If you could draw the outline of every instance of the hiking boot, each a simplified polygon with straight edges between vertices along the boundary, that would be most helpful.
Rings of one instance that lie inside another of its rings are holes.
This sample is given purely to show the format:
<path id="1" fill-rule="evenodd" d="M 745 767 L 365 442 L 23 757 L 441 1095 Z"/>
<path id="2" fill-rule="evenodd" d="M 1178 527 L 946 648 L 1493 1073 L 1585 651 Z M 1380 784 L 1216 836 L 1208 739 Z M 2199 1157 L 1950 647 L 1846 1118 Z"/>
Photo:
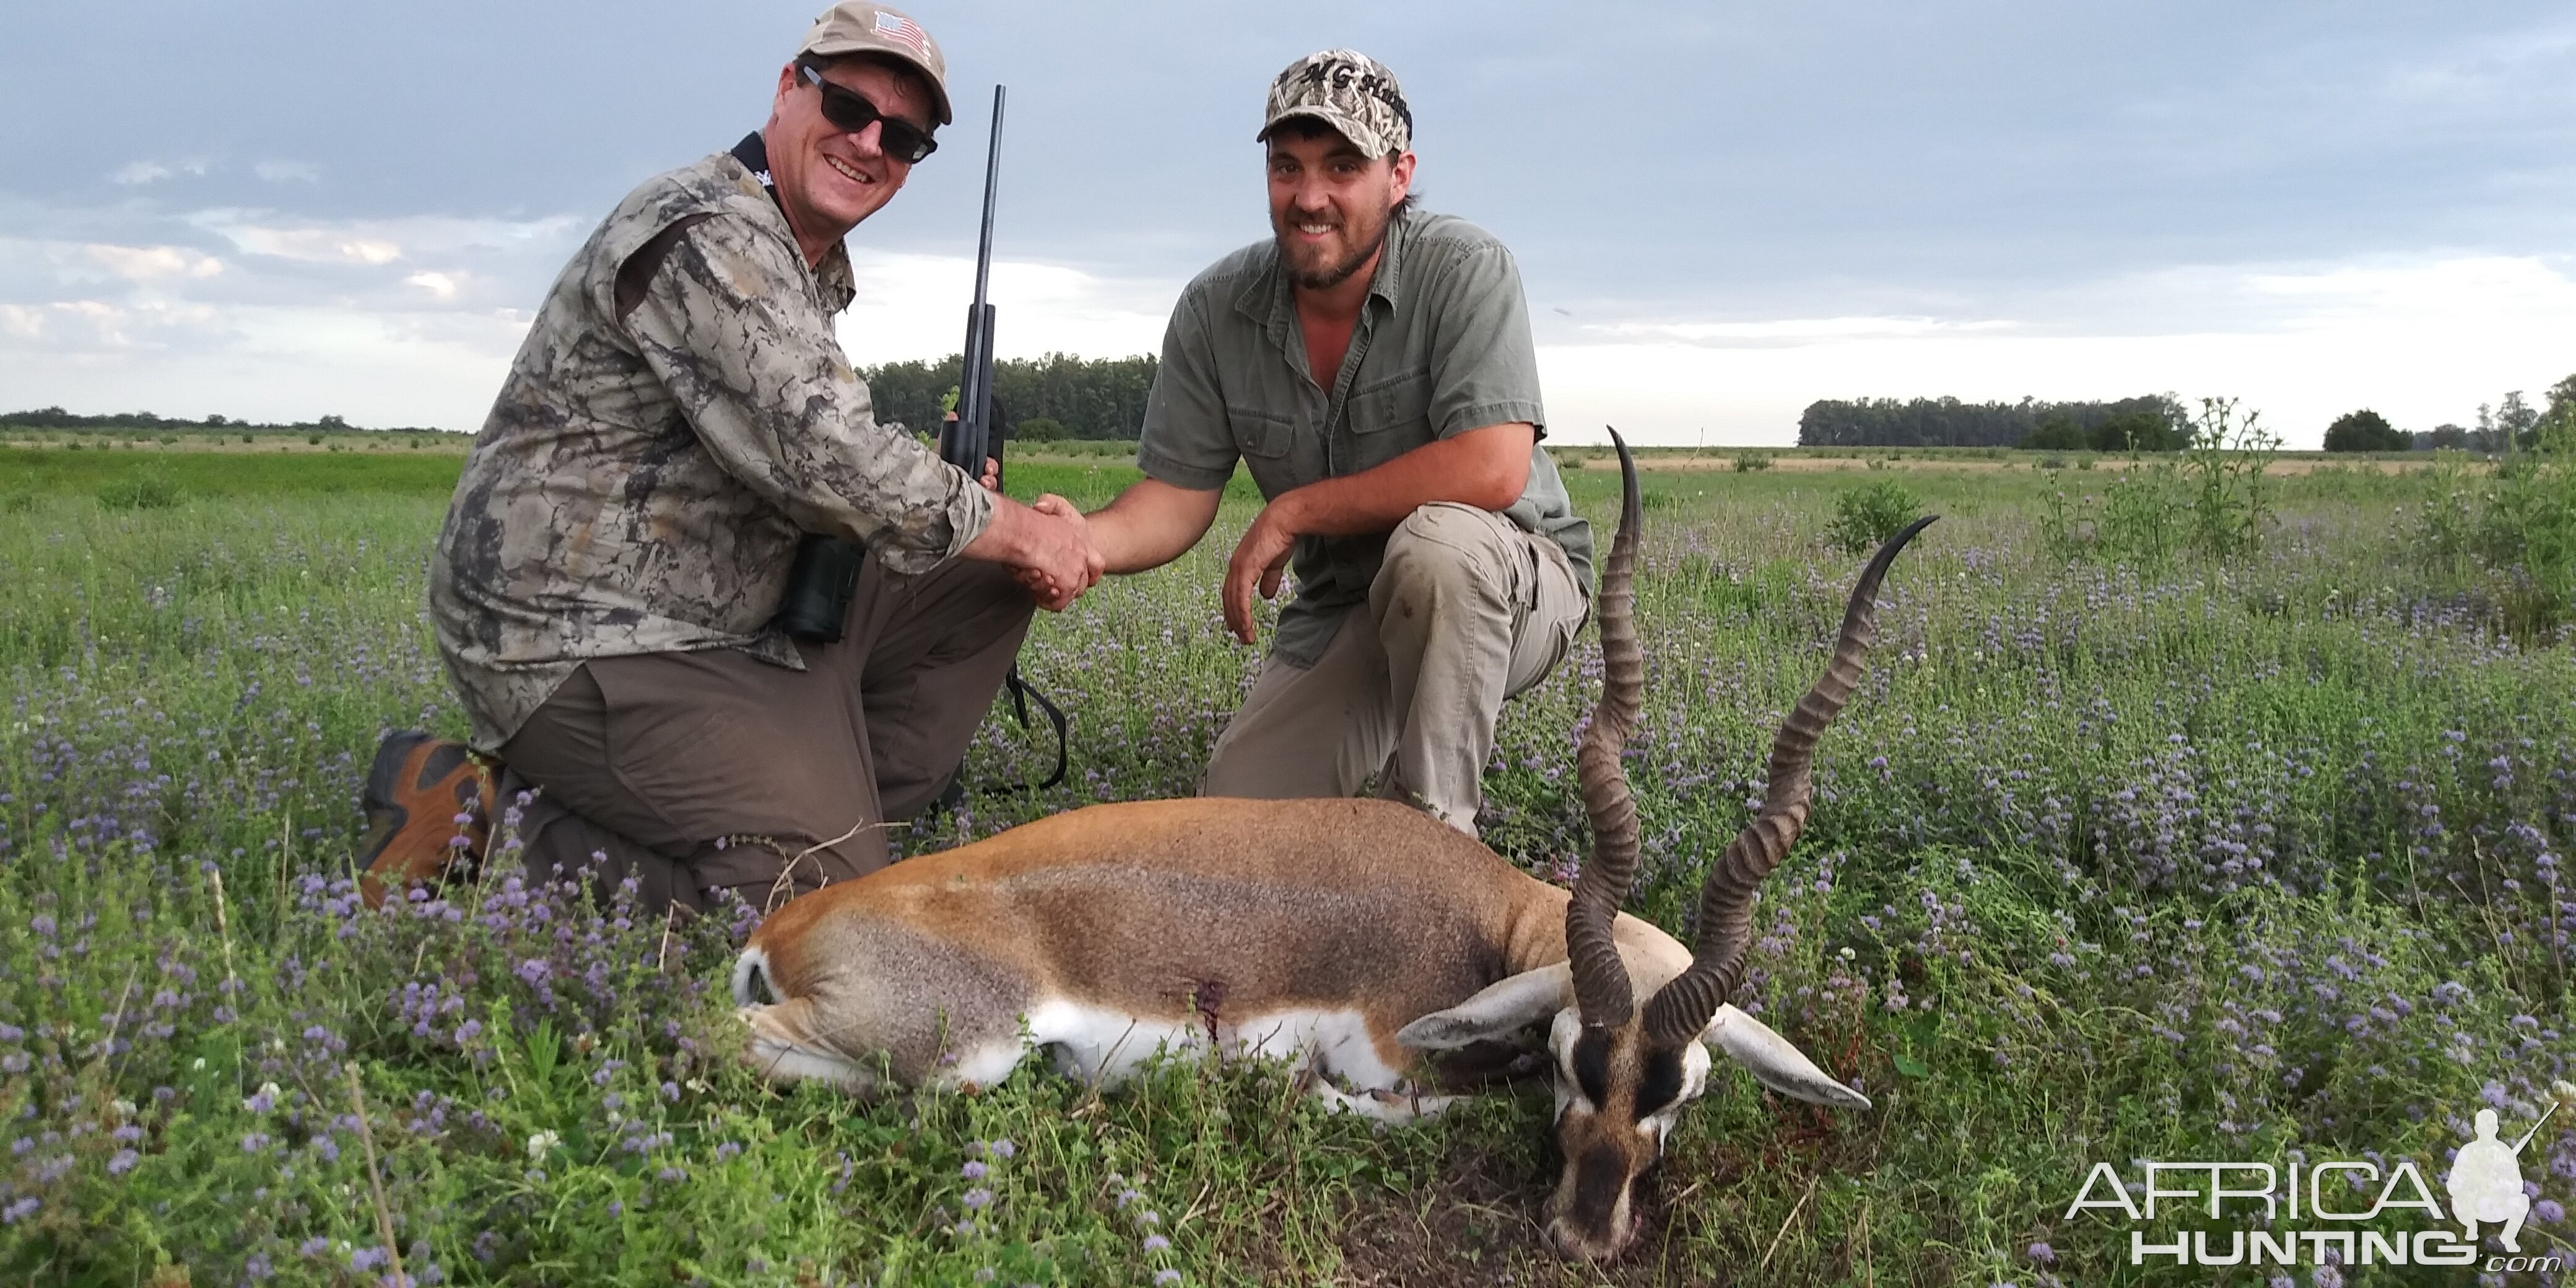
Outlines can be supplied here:
<path id="1" fill-rule="evenodd" d="M 387 896 L 415 882 L 434 883 L 468 872 L 487 844 L 495 789 L 494 766 L 462 743 L 414 731 L 389 733 L 378 749 L 361 795 L 368 827 L 358 851 L 362 896 L 370 909 L 379 906 Z"/>

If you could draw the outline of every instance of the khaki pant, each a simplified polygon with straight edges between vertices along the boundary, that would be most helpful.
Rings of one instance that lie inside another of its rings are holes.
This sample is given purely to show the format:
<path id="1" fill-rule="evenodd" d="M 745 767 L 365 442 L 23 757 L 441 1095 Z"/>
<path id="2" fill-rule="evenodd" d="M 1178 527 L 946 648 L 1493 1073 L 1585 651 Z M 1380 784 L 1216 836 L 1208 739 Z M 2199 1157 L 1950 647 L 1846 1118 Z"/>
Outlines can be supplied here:
<path id="1" fill-rule="evenodd" d="M 1417 509 L 1393 531 L 1366 606 L 1347 612 L 1330 646 L 1310 669 L 1271 654 L 1250 696 L 1220 736 L 1201 784 L 1202 795 L 1272 798 L 1351 796 L 1380 774 L 1382 795 L 1414 802 L 1471 836 L 1503 701 L 1537 683 L 1566 654 L 1590 607 L 1563 550 L 1550 538 L 1525 532 L 1498 514 L 1458 503 L 1437 503 Z"/>
<path id="2" fill-rule="evenodd" d="M 932 802 L 959 764 L 1028 631 L 1033 603 L 1004 566 L 956 559 L 920 577 L 890 576 L 871 558 L 864 567 L 841 642 L 798 644 L 808 669 L 795 672 L 729 649 L 594 659 L 575 672 L 502 749 L 501 806 L 508 809 L 522 790 L 539 789 L 517 828 L 532 881 L 593 866 L 604 890 L 633 877 L 645 908 L 702 907 L 708 894 L 729 886 L 758 907 L 884 866 L 890 857 L 884 823 L 910 818 Z"/>

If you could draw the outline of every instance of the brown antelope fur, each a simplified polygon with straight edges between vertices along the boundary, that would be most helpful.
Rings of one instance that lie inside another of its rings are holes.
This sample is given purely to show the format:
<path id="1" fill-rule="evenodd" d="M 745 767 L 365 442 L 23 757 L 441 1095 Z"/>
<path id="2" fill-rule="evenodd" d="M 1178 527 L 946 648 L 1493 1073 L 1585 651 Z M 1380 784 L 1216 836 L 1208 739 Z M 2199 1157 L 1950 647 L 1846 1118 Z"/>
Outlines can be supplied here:
<path id="1" fill-rule="evenodd" d="M 1532 877 L 1441 822 L 1405 805 L 1370 799 L 1273 801 L 1200 798 L 1096 806 L 1053 816 L 959 848 L 909 860 L 789 902 L 764 922 L 748 946 L 771 993 L 788 1001 L 750 1011 L 755 1037 L 841 1057 L 870 1082 L 881 1054 L 895 1083 L 907 1087 L 972 1072 L 966 1057 L 998 1042 L 1016 1059 L 1022 1018 L 1047 999 L 1113 1010 L 1170 1026 L 1215 1027 L 1222 1043 L 1286 1011 L 1352 1010 L 1364 1021 L 1371 1056 L 1401 1073 L 1412 1063 L 1396 1032 L 1500 980 L 1564 960 L 1565 891 Z M 1617 933 L 1657 984 L 1688 964 L 1687 949 L 1647 923 L 1624 915 Z"/>
<path id="2" fill-rule="evenodd" d="M 1714 1047 L 1781 1094 L 1851 1109 L 1869 1106 L 1783 1038 L 1725 1001 L 1741 978 L 1755 890 L 1793 843 L 1807 816 L 1811 748 L 1852 691 L 1874 624 L 1875 591 L 1890 561 L 1928 518 L 1886 544 L 1859 578 L 1828 673 L 1785 722 L 1773 747 L 1765 806 L 1709 870 L 1694 949 L 1619 909 L 1639 859 L 1638 825 L 1618 756 L 1639 713 L 1643 668 L 1631 615 L 1641 508 L 1634 466 L 1621 442 L 1624 514 L 1600 583 L 1605 688 L 1578 760 L 1595 849 L 1572 893 L 1539 881 L 1428 815 L 1389 801 L 1195 799 L 1103 805 L 1068 812 L 794 899 L 763 922 L 736 964 L 733 989 L 751 1033 L 749 1058 L 771 1078 L 822 1078 L 859 1092 L 998 1082 L 1034 1047 L 1069 1074 L 1116 1082 L 1161 1051 L 1196 1049 L 1295 1060 L 1325 1103 L 1388 1122 L 1439 1112 L 1451 1098 L 1422 1092 L 1427 1054 L 1522 1037 L 1547 1023 L 1564 1167 L 1544 1234 L 1567 1257 L 1610 1259 L 1635 1237 L 1634 1182 L 1654 1164 L 1681 1109 L 1704 1089 Z"/>

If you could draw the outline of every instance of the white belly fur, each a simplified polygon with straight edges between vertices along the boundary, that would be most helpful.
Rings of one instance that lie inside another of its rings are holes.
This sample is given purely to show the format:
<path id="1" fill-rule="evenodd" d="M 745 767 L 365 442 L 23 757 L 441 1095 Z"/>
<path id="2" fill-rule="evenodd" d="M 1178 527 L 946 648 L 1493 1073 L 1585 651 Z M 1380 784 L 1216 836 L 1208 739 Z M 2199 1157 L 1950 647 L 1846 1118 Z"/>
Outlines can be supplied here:
<path id="1" fill-rule="evenodd" d="M 1051 1049 L 1058 1070 L 1100 1085 L 1115 1085 L 1133 1076 L 1159 1052 L 1177 1056 L 1206 1051 L 1211 1043 L 1206 1024 L 1142 1018 L 1128 1013 L 1058 998 L 1047 998 L 1027 1014 L 1028 1041 Z M 1213 1044 L 1221 1056 L 1303 1062 L 1309 1060 L 1360 1089 L 1396 1089 L 1402 1076 L 1379 1057 L 1361 1013 L 1345 1010 L 1286 1010 L 1216 1025 Z"/>
<path id="2" fill-rule="evenodd" d="M 1187 1058 L 1210 1048 L 1207 1025 L 1152 1018 L 1049 996 L 1025 1014 L 1023 1033 L 954 1051 L 933 1081 L 944 1086 L 992 1086 L 1007 1078 L 1032 1046 L 1047 1050 L 1057 1071 L 1102 1087 L 1123 1084 L 1159 1055 Z M 1214 1046 L 1222 1056 L 1308 1063 L 1359 1091 L 1398 1091 L 1404 1083 L 1400 1073 L 1380 1058 L 1362 1014 L 1354 1010 L 1290 1009 L 1215 1026 Z M 743 972 L 737 972 L 736 989 L 742 1016 L 752 1030 L 751 1059 L 770 1077 L 829 1081 L 865 1095 L 878 1089 L 875 1075 L 839 1052 L 792 1040 L 763 1021 L 769 1007 L 749 1000 Z"/>

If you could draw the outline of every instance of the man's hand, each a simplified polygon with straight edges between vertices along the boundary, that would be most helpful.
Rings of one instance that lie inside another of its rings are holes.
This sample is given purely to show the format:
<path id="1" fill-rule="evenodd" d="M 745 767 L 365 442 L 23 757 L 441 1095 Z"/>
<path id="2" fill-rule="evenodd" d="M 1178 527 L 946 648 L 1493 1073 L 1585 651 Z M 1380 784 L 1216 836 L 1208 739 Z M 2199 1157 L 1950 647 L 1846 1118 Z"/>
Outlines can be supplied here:
<path id="1" fill-rule="evenodd" d="M 1005 497 L 995 497 L 992 523 L 960 552 L 964 557 L 1009 565 L 1041 607 L 1060 612 L 1098 580 L 1101 561 L 1078 514 L 1067 517 L 1074 507 L 1059 497 L 1042 498 L 1039 507 L 1026 506 Z"/>
<path id="2" fill-rule="evenodd" d="M 1061 611 L 1100 580 L 1105 568 L 1105 560 L 1091 536 L 1087 519 L 1071 501 L 1057 494 L 1044 494 L 1030 507 L 1037 513 L 1069 521 L 1082 532 L 1087 557 L 1083 580 L 1066 595 L 1066 588 L 1036 568 L 1022 568 L 1017 574 L 1018 579 L 1040 605 L 1052 611 Z"/>
<path id="3" fill-rule="evenodd" d="M 1283 571 L 1300 533 L 1294 529 L 1288 502 L 1295 492 L 1280 496 L 1260 512 L 1237 545 L 1231 557 L 1222 596 L 1226 625 L 1239 642 L 1249 645 L 1256 641 L 1253 596 L 1256 586 L 1262 599 L 1275 599 L 1280 589 Z"/>
<path id="4" fill-rule="evenodd" d="M 1222 594 L 1228 629 L 1245 644 L 1254 642 L 1253 592 L 1270 599 L 1278 593 L 1282 572 L 1297 537 L 1362 535 L 1388 532 L 1422 505 L 1446 501 L 1498 512 L 1512 504 L 1525 488 L 1536 430 L 1529 422 L 1505 422 L 1473 429 L 1411 450 L 1359 474 L 1332 477 L 1278 494 L 1258 516 L 1233 553 Z"/>
<path id="5" fill-rule="evenodd" d="M 979 481 L 989 491 L 997 493 L 1001 492 L 1000 475 L 1000 465 L 997 459 L 990 457 L 985 457 L 984 469 Z"/>

